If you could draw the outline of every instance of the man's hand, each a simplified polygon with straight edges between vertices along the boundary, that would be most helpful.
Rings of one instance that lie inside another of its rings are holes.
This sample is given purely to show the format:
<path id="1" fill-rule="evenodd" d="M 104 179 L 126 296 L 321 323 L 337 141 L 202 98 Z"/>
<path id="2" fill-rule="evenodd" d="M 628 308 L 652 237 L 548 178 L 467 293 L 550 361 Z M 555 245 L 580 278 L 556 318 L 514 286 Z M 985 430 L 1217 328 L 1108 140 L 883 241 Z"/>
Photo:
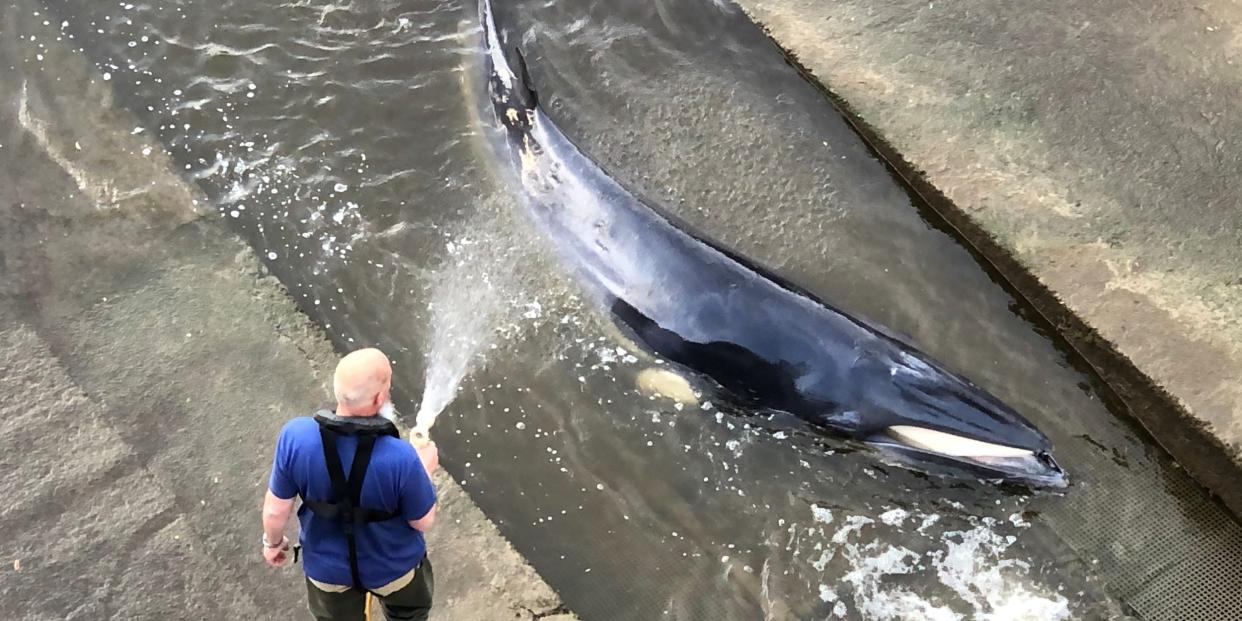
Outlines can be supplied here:
<path id="1" fill-rule="evenodd" d="M 419 457 L 428 475 L 432 474 L 439 468 L 439 454 L 437 445 L 433 441 L 429 441 L 421 446 L 416 445 L 415 447 Z"/>
<path id="2" fill-rule="evenodd" d="M 263 540 L 272 542 L 281 541 L 282 545 L 275 547 L 264 546 L 263 555 L 269 566 L 278 567 L 284 564 L 287 558 L 288 542 L 282 534 L 293 511 L 294 498 L 282 499 L 277 496 L 269 489 L 265 495 L 262 517 L 263 527 Z"/>
<path id="3" fill-rule="evenodd" d="M 272 567 L 281 567 L 288 561 L 288 555 L 289 545 L 286 540 L 281 546 L 272 548 L 265 546 L 263 548 L 263 555 L 267 564 Z"/>

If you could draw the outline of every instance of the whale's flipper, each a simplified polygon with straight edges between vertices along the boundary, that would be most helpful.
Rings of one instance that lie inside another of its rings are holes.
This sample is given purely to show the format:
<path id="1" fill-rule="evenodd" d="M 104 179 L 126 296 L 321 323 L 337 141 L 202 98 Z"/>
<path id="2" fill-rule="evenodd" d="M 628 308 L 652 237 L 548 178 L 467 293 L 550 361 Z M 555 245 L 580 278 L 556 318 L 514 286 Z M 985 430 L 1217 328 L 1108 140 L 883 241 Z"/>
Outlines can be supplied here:
<path id="1" fill-rule="evenodd" d="M 662 397 L 670 399 L 683 405 L 692 406 L 698 405 L 698 395 L 688 380 L 681 375 L 666 368 L 652 367 L 640 372 L 637 377 L 637 387 L 640 392 L 650 397 Z"/>

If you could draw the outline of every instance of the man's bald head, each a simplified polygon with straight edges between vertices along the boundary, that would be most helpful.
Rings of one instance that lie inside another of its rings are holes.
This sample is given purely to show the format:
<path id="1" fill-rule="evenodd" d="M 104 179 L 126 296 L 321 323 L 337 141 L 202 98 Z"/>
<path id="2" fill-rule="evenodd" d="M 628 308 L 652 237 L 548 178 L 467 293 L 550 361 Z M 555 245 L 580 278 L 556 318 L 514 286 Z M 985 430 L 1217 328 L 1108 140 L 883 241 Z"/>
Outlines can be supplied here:
<path id="1" fill-rule="evenodd" d="M 388 401 L 392 374 L 389 360 L 379 349 L 368 348 L 352 352 L 341 359 L 335 371 L 333 386 L 338 405 L 338 414 L 359 416 L 374 415 L 384 403 Z"/>

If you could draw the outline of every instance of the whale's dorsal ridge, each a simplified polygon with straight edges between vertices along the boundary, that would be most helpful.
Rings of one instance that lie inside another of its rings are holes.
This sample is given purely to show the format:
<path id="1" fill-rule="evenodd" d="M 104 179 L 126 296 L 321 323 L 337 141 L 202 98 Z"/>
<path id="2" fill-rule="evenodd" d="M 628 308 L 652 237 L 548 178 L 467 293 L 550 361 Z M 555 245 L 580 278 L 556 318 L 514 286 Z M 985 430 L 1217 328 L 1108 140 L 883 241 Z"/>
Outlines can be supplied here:
<path id="1" fill-rule="evenodd" d="M 519 83 L 515 89 L 523 98 L 522 103 L 529 109 L 535 109 L 538 105 L 538 95 L 533 86 L 533 84 L 524 55 L 519 47 L 515 46 L 513 49 L 518 69 L 517 76 Z"/>

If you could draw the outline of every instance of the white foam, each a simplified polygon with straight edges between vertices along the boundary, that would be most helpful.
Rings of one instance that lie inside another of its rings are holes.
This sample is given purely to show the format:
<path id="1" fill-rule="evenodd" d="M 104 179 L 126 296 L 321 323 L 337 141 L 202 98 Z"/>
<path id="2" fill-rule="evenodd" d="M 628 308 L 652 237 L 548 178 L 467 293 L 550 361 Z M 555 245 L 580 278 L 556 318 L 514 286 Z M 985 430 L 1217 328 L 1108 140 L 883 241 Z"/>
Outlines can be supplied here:
<path id="1" fill-rule="evenodd" d="M 938 534 L 930 527 L 942 521 L 940 515 L 893 508 L 876 516 L 844 515 L 837 529 L 813 547 L 819 552 L 807 560 L 811 568 L 824 578 L 818 588 L 820 602 L 832 603 L 832 616 L 845 617 L 851 610 L 862 618 L 879 621 L 905 621 L 911 619 L 934 621 L 964 620 L 977 621 L 1063 621 L 1069 618 L 1069 606 L 1066 598 L 1037 583 L 1026 560 L 1006 554 L 1017 538 L 997 530 L 1027 527 L 1026 521 L 964 518 L 970 527 Z M 834 518 L 828 510 L 812 503 L 810 516 L 817 523 L 831 523 Z M 904 545 L 891 544 L 893 533 L 911 519 L 921 525 L 915 530 L 901 530 Z M 931 592 L 947 589 L 957 596 L 950 603 L 934 597 Z M 910 583 L 936 585 L 926 593 L 909 587 Z M 802 532 L 813 537 L 818 529 L 812 528 Z M 922 556 L 911 549 L 932 549 Z M 895 581 L 891 577 L 907 575 L 912 577 Z M 840 575 L 843 562 L 847 570 Z"/>
<path id="2" fill-rule="evenodd" d="M 831 524 L 833 521 L 833 513 L 828 509 L 812 504 L 811 507 L 813 517 L 815 521 L 824 524 Z"/>
<path id="3" fill-rule="evenodd" d="M 879 516 L 881 521 L 886 524 L 892 526 L 896 526 L 902 524 L 909 514 L 908 511 L 899 508 L 895 508 L 885 512 Z"/>
<path id="4" fill-rule="evenodd" d="M 826 550 L 823 550 L 817 559 L 812 561 L 811 562 L 812 567 L 818 571 L 823 572 L 829 563 L 835 556 L 835 552 L 830 549 Z"/>
<path id="5" fill-rule="evenodd" d="M 832 535 L 831 539 L 833 543 L 843 543 L 853 534 L 861 530 L 863 526 L 874 523 L 874 520 L 863 516 L 854 515 L 845 517 L 845 525 Z"/>
<path id="6" fill-rule="evenodd" d="M 1022 579 L 1029 571 L 1029 564 L 1020 559 L 999 558 L 1015 540 L 995 532 L 988 525 L 981 525 L 967 531 L 953 531 L 945 534 L 945 549 L 934 554 L 933 564 L 940 582 L 954 590 L 962 599 L 971 603 L 977 610 L 988 611 L 975 616 L 981 621 L 1056 621 L 1068 618 L 1068 601 L 1058 594 L 1044 595 L 1036 592 L 1038 588 Z"/>

